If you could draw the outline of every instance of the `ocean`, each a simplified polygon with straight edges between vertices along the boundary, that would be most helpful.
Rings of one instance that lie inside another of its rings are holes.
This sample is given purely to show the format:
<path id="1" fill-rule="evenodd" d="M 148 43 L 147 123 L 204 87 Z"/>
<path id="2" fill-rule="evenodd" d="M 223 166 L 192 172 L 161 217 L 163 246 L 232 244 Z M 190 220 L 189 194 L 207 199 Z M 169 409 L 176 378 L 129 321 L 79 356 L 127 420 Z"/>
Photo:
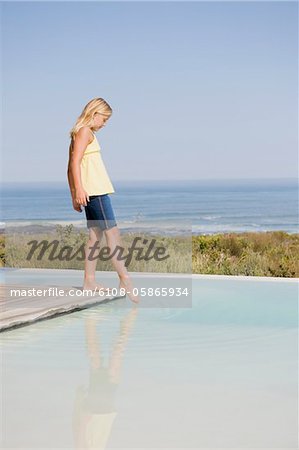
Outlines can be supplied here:
<path id="1" fill-rule="evenodd" d="M 112 204 L 119 227 L 126 230 L 142 230 L 150 232 L 163 231 L 167 234 L 178 232 L 197 234 L 210 234 L 223 232 L 264 231 L 282 230 L 291 233 L 298 233 L 298 183 L 296 179 L 268 179 L 248 180 L 210 180 L 164 181 L 139 181 L 131 182 L 125 181 L 113 182 L 115 193 L 110 194 Z M 85 210 L 80 213 L 73 210 L 69 190 L 67 183 L 2 183 L 1 228 L 12 226 L 24 226 L 32 224 L 47 225 L 72 223 L 79 227 L 86 227 Z"/>

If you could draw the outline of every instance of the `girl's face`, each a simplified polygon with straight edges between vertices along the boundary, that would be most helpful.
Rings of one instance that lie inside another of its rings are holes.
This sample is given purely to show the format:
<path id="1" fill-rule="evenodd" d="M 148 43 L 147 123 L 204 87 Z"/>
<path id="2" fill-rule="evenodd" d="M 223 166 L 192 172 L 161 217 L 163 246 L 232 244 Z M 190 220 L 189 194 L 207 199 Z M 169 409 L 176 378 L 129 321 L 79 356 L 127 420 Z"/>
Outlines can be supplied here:
<path id="1" fill-rule="evenodd" d="M 94 116 L 94 124 L 93 128 L 96 130 L 97 130 L 103 127 L 106 123 L 109 117 L 104 115 L 100 113 L 95 113 Z"/>

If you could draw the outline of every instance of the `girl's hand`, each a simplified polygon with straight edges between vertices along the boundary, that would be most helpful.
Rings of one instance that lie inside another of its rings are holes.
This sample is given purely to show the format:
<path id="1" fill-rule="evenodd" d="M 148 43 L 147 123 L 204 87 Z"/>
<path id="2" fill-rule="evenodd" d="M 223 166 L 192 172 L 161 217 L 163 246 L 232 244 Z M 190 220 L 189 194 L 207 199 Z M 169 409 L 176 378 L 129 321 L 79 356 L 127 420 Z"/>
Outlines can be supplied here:
<path id="1" fill-rule="evenodd" d="M 74 196 L 72 199 L 72 202 L 74 210 L 79 211 L 77 212 L 82 212 L 81 207 L 78 203 L 76 203 Z"/>
<path id="2" fill-rule="evenodd" d="M 75 202 L 79 205 L 87 206 L 87 201 L 89 201 L 89 196 L 87 192 L 83 189 L 79 189 L 75 191 Z"/>

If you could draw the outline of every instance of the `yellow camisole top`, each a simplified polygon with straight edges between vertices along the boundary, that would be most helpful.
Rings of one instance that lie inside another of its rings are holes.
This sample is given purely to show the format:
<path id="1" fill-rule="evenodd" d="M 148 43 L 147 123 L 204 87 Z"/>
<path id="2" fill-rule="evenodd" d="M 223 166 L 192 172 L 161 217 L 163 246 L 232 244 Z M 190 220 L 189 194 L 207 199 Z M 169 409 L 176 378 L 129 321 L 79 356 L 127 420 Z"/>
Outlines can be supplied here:
<path id="1" fill-rule="evenodd" d="M 93 132 L 94 136 L 93 141 L 87 146 L 85 150 L 82 158 L 80 167 L 81 169 L 81 179 L 84 190 L 90 195 L 101 195 L 109 193 L 114 193 L 115 191 L 112 183 L 107 172 L 102 158 L 100 145 L 99 144 L 97 138 Z"/>

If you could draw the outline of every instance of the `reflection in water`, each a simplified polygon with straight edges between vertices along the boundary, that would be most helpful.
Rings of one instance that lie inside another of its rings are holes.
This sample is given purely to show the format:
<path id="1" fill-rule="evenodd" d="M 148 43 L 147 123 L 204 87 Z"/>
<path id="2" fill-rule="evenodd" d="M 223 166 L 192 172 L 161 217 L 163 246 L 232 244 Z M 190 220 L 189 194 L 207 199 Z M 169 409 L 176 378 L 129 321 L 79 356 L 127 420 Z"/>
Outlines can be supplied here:
<path id="1" fill-rule="evenodd" d="M 128 314 L 120 321 L 120 332 L 113 346 L 107 368 L 103 364 L 103 356 L 101 352 L 100 340 L 97 335 L 96 327 L 97 323 L 104 317 L 105 312 L 99 312 L 96 318 L 88 318 L 86 321 L 86 334 L 87 348 L 90 364 L 90 370 L 89 385 L 87 389 L 82 386 L 78 387 L 75 400 L 73 419 L 73 429 L 75 448 L 79 449 L 105 449 L 117 412 L 115 406 L 115 395 L 117 387 L 120 381 L 120 376 L 122 359 L 127 341 L 138 312 L 138 308 L 132 308 Z"/>

